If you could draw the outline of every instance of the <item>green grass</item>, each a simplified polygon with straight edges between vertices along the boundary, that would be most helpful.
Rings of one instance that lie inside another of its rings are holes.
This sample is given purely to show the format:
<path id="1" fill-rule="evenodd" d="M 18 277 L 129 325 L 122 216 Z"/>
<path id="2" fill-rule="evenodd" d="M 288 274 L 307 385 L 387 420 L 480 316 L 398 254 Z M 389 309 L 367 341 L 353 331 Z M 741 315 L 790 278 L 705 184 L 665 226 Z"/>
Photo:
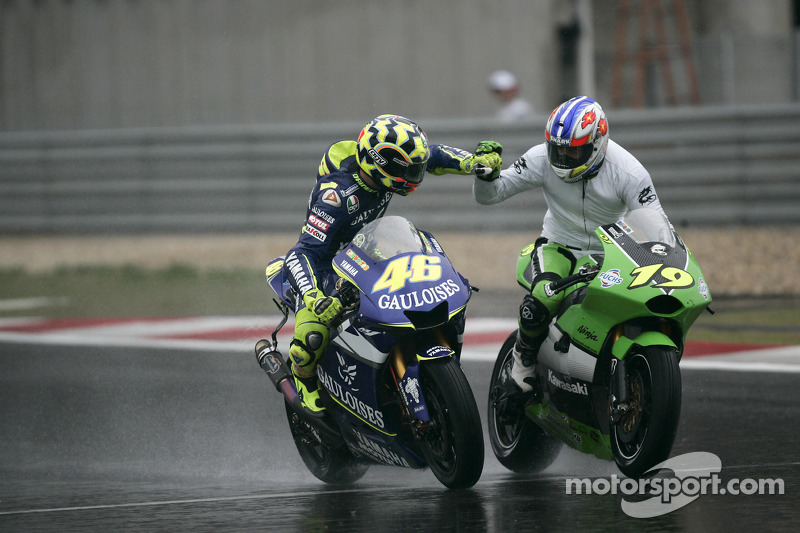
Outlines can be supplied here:
<path id="1" fill-rule="evenodd" d="M 763 299 L 719 299 L 710 306 L 717 312 L 712 316 L 706 312 L 697 320 L 689 335 L 689 339 L 725 342 L 741 342 L 759 344 L 783 344 L 800 345 L 800 298 L 765 298 Z"/>
<path id="2" fill-rule="evenodd" d="M 30 273 L 20 269 L 0 269 L 0 301 L 36 298 L 49 298 L 49 304 L 30 309 L 0 309 L 0 317 L 29 316 L 54 317 L 108 317 L 221 315 L 225 316 L 277 314 L 272 299 L 274 295 L 267 285 L 262 270 L 201 270 L 185 264 L 175 264 L 162 270 L 145 270 L 134 266 L 110 267 L 69 267 L 42 273 Z M 744 299 L 727 299 L 718 297 L 712 305 L 715 315 L 703 313 L 689 334 L 689 340 L 769 344 L 800 344 L 800 298 Z"/>
<path id="3" fill-rule="evenodd" d="M 161 270 L 144 270 L 135 266 L 61 268 L 47 273 L 30 273 L 20 270 L 0 270 L 0 299 L 53 298 L 53 305 L 28 310 L 23 314 L 50 317 L 106 317 L 264 314 L 273 310 L 272 295 L 261 270 L 201 271 L 188 265 L 176 264 Z M 19 316 L 21 311 L 0 311 L 0 316 Z"/>

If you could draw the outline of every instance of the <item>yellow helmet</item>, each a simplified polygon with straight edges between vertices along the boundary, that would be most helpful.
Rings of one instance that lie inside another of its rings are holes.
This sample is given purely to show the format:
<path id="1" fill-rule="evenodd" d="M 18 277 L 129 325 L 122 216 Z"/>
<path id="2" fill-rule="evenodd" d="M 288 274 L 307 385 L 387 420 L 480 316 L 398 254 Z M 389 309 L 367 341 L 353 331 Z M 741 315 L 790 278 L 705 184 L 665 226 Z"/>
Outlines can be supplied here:
<path id="1" fill-rule="evenodd" d="M 413 192 L 422 181 L 430 154 L 426 135 L 415 123 L 406 118 L 396 115 L 382 115 L 375 118 L 363 128 L 358 138 L 357 160 L 360 167 L 366 173 L 377 183 L 387 189 L 404 196 Z"/>

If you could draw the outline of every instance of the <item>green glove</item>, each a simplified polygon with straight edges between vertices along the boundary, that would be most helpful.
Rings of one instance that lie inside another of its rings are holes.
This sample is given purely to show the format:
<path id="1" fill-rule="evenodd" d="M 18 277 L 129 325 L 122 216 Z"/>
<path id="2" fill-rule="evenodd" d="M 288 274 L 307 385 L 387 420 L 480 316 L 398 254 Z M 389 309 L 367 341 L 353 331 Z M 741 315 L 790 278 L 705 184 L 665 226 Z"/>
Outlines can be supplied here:
<path id="1" fill-rule="evenodd" d="M 477 167 L 473 173 L 480 179 L 484 181 L 492 181 L 498 178 L 502 167 L 502 160 L 501 156 L 503 149 L 502 145 L 495 141 L 482 141 L 479 142 L 472 158 L 473 166 Z"/>
<path id="2" fill-rule="evenodd" d="M 326 296 L 320 289 L 312 289 L 303 294 L 303 301 L 307 309 L 311 310 L 320 322 L 327 325 L 342 311 L 342 303 L 335 297 Z"/>
<path id="3" fill-rule="evenodd" d="M 489 141 L 483 141 L 479 142 L 476 149 L 474 153 L 476 155 L 480 155 L 492 153 L 497 153 L 498 155 L 502 155 L 503 148 L 501 144 L 495 141 Z"/>

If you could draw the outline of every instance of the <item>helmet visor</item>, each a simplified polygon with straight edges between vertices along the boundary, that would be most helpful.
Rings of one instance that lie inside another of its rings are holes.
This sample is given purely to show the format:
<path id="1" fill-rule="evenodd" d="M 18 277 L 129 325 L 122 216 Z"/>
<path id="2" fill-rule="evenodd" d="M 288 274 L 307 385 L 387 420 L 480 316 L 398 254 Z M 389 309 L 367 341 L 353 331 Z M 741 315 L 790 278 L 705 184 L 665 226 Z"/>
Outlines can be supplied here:
<path id="1" fill-rule="evenodd" d="M 418 184 L 422 182 L 425 173 L 427 162 L 421 162 L 412 164 L 405 168 L 402 177 L 410 183 L 414 184 Z"/>
<path id="2" fill-rule="evenodd" d="M 574 169 L 586 164 L 593 152 L 593 144 L 585 144 L 581 146 L 572 146 L 558 145 L 548 142 L 547 146 L 549 163 L 554 167 L 561 169 Z"/>

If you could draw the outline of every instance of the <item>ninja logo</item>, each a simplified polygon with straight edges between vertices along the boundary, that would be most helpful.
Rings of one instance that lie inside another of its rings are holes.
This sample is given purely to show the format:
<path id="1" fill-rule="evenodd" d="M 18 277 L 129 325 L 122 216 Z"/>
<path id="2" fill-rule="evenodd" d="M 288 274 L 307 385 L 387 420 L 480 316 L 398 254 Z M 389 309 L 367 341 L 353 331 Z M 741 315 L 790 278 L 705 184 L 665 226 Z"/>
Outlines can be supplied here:
<path id="1" fill-rule="evenodd" d="M 652 202 L 657 198 L 651 186 L 647 186 L 639 194 L 638 200 L 641 205 L 645 205 Z"/>

